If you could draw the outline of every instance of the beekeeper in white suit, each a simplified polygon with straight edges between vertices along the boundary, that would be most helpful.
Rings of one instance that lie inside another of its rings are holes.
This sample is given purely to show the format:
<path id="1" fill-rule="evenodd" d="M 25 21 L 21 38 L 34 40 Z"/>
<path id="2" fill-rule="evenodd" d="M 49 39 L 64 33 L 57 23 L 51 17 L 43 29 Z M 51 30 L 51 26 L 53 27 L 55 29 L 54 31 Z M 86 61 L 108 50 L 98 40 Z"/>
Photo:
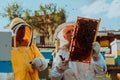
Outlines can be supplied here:
<path id="1" fill-rule="evenodd" d="M 98 42 L 93 42 L 92 49 L 93 47 L 93 56 L 91 60 L 91 63 L 75 62 L 73 62 L 69 61 L 68 63 L 69 49 L 71 41 L 72 33 L 73 33 L 74 25 L 76 23 L 68 22 L 69 23 L 64 23 L 59 26 L 58 27 L 56 30 L 55 35 L 57 40 L 58 38 L 60 42 L 59 50 L 56 54 L 55 59 L 54 57 L 52 69 L 50 73 L 51 80 L 97 80 L 96 77 L 97 74 L 100 75 L 106 74 L 105 73 L 107 69 L 106 64 L 104 60 L 104 59 L 100 53 L 100 46 Z M 59 57 L 62 56 L 63 60 Z"/>

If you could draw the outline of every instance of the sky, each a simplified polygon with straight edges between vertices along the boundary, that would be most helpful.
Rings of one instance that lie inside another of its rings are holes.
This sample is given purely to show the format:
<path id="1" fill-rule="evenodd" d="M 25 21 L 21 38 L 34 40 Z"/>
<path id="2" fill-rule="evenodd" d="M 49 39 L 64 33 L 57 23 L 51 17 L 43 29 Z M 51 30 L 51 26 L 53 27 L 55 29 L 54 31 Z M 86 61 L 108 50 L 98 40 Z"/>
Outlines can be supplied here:
<path id="1" fill-rule="evenodd" d="M 40 9 L 39 8 L 40 4 L 44 5 L 47 4 L 52 3 L 56 5 L 58 9 L 59 8 L 64 8 L 66 12 L 67 17 L 67 21 L 66 22 L 76 21 L 77 16 L 85 17 L 90 18 L 97 19 L 101 19 L 100 26 L 99 25 L 99 30 L 120 30 L 120 9 L 119 11 L 120 7 L 120 0 L 0 0 L 0 11 L 1 13 L 4 12 L 4 8 L 9 4 L 14 2 L 15 1 L 20 4 L 23 8 L 24 9 L 28 9 L 32 11 Z M 2 28 L 8 24 L 10 23 L 8 19 L 9 18 L 5 18 L 0 16 L 0 28 Z"/>

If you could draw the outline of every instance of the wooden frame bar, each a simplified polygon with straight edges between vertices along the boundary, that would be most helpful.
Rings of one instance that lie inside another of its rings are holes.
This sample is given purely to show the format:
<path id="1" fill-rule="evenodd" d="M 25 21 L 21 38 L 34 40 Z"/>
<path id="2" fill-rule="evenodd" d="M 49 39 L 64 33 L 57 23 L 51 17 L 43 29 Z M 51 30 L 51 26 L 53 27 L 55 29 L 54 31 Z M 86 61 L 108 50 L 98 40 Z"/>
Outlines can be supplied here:
<path id="1" fill-rule="evenodd" d="M 73 36 L 71 43 L 70 50 L 69 59 L 70 61 L 85 62 L 89 63 L 91 59 L 92 53 L 91 55 L 92 51 L 92 44 L 95 40 L 96 42 L 96 37 L 97 35 L 100 22 L 100 19 L 94 19 L 81 17 L 77 17 L 77 18 L 74 31 Z"/>

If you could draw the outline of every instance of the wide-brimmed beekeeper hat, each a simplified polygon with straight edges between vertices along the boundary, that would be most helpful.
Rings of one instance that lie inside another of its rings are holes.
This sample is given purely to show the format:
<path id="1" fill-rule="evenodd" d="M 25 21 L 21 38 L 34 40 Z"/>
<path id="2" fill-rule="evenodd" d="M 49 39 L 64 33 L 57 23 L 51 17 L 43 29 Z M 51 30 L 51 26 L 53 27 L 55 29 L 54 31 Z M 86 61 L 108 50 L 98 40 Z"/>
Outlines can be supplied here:
<path id="1" fill-rule="evenodd" d="M 17 17 L 15 18 L 14 18 L 8 27 L 8 28 L 12 28 L 11 29 L 16 25 L 22 23 L 26 23 L 24 20 L 18 17 Z"/>
<path id="2" fill-rule="evenodd" d="M 18 32 L 23 32 L 21 31 L 22 30 L 24 31 L 24 33 L 21 33 L 21 34 L 24 34 L 24 36 L 22 40 L 27 41 L 28 42 L 28 46 L 31 45 L 32 42 L 33 34 L 32 32 L 31 26 L 25 22 L 23 19 L 17 17 L 17 18 L 14 18 L 11 22 L 11 23 L 10 23 L 9 28 L 11 28 L 12 31 L 13 31 L 13 36 L 15 36 L 14 39 L 15 42 L 14 43 L 16 47 L 16 44 L 17 42 L 16 42 L 16 39 L 18 39 L 18 37 L 17 37 L 18 35 L 17 34 Z M 23 27 L 24 27 L 24 28 Z M 20 34 L 20 33 L 19 34 Z"/>
<path id="3" fill-rule="evenodd" d="M 64 23 L 58 26 L 55 31 L 54 38 L 57 39 L 59 37 L 57 37 L 59 32 L 65 28 L 65 27 L 70 26 L 75 26 L 75 22 L 68 22 Z M 70 29 L 70 28 L 69 27 L 69 29 Z"/>
<path id="4" fill-rule="evenodd" d="M 59 40 L 59 47 L 61 47 L 68 43 L 68 41 L 64 39 L 64 35 L 63 37 L 65 31 L 66 32 L 67 30 L 74 29 L 72 28 L 71 27 L 71 25 L 73 27 L 74 25 L 75 27 L 75 22 L 67 22 L 65 23 L 64 23 L 60 25 L 56 28 L 54 36 L 56 42 L 56 40 Z M 69 27 L 71 28 L 66 28 Z"/>

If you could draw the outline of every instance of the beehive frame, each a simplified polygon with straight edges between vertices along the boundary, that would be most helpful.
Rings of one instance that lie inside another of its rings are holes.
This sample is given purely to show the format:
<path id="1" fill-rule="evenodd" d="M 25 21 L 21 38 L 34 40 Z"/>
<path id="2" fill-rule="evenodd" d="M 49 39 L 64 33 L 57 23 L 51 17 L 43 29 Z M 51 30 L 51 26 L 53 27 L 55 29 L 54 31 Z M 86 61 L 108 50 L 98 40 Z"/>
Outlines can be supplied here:
<path id="1" fill-rule="evenodd" d="M 70 61 L 85 62 L 89 63 L 91 59 L 92 55 L 92 44 L 95 40 L 96 42 L 96 38 L 98 31 L 99 26 L 101 19 L 96 19 L 81 17 L 78 16 L 76 22 L 74 31 L 73 36 L 71 43 L 70 49 L 69 60 Z"/>

